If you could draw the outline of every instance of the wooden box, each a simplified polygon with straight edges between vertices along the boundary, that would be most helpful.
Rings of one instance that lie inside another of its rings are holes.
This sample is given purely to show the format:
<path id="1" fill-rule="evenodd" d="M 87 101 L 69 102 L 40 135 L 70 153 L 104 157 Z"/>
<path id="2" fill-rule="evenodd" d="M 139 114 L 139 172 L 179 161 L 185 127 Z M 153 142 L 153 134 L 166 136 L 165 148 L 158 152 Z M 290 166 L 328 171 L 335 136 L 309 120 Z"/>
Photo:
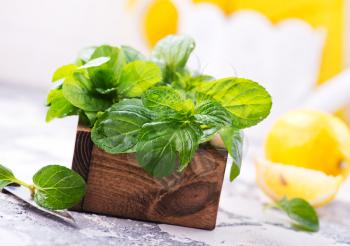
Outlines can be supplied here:
<path id="1" fill-rule="evenodd" d="M 163 178 L 154 178 L 147 174 L 138 164 L 135 158 L 135 154 L 109 154 L 94 146 L 90 138 L 90 129 L 79 125 L 77 131 L 75 148 L 72 169 L 79 173 L 86 181 L 87 189 L 85 197 L 73 210 L 89 212 L 139 220 L 156 222 L 210 230 L 215 228 L 218 207 L 226 163 L 227 154 L 226 150 L 213 148 L 210 144 L 201 145 L 188 167 L 182 172 Z"/>

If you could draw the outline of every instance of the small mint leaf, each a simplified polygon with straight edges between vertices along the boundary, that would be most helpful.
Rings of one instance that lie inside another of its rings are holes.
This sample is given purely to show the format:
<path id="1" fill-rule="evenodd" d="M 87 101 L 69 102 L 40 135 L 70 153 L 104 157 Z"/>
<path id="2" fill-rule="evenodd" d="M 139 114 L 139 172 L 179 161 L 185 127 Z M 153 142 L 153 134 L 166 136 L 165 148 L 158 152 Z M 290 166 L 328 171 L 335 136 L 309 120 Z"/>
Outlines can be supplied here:
<path id="1" fill-rule="evenodd" d="M 220 135 L 221 138 L 226 148 L 232 159 L 232 164 L 230 172 L 230 181 L 232 182 L 240 173 L 242 159 L 243 137 L 243 132 L 240 130 L 236 129 L 232 127 L 226 127 L 219 131 Z"/>
<path id="2" fill-rule="evenodd" d="M 7 186 L 8 185 L 15 182 L 17 180 L 12 171 L 4 166 L 0 164 L 0 190 Z"/>
<path id="3" fill-rule="evenodd" d="M 65 167 L 57 165 L 50 165 L 44 167 L 37 172 L 33 177 L 33 182 L 35 187 L 35 191 L 34 200 L 37 204 L 45 208 L 55 210 L 66 209 L 71 207 L 77 204 L 81 200 L 85 193 L 85 182 L 82 177 L 73 171 Z"/>
<path id="4" fill-rule="evenodd" d="M 279 208 L 285 212 L 288 216 L 290 218 L 296 223 L 292 224 L 295 228 L 302 230 L 313 232 L 317 232 L 319 229 L 319 221 L 317 213 L 313 207 L 306 201 L 302 199 L 298 198 L 291 199 L 289 200 L 285 198 L 283 198 L 283 199 L 276 203 L 277 208 Z"/>
<path id="5" fill-rule="evenodd" d="M 78 68 L 78 66 L 74 64 L 70 64 L 62 66 L 55 71 L 52 78 L 52 82 L 55 82 L 59 80 L 64 79 L 72 75 L 74 71 Z"/>

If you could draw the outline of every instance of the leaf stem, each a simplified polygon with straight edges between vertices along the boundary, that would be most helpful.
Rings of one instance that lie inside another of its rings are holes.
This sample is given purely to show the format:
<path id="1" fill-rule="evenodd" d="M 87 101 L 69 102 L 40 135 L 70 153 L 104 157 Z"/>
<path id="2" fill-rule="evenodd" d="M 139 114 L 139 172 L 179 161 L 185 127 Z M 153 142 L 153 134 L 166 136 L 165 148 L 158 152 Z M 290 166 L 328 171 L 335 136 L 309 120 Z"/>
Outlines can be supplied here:
<path id="1" fill-rule="evenodd" d="M 27 183 L 18 179 L 17 179 L 15 180 L 14 181 L 14 182 L 23 186 L 31 190 L 31 191 L 34 195 L 35 190 L 35 186 Z"/>

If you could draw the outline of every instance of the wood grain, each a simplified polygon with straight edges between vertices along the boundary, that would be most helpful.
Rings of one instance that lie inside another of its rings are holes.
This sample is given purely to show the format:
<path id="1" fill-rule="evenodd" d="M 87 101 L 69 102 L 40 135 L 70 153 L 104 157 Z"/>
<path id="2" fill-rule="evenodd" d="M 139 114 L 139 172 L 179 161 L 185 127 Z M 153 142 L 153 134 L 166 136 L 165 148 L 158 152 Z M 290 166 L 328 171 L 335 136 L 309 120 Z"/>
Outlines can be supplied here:
<path id="1" fill-rule="evenodd" d="M 157 222 L 204 229 L 214 229 L 215 225 L 219 201 L 226 164 L 227 151 L 215 149 L 210 144 L 200 146 L 192 161 L 184 172 L 175 174 L 164 178 L 154 178 L 147 174 L 138 164 L 134 154 L 119 154 L 115 155 L 109 154 L 93 145 L 89 169 L 84 168 L 87 162 L 74 169 L 80 173 L 88 169 L 87 184 L 87 192 L 82 204 L 81 210 L 91 212 L 126 218 Z M 84 145 L 84 140 L 76 142 Z M 89 148 L 81 146 L 78 151 L 82 152 L 81 148 Z"/>
<path id="2" fill-rule="evenodd" d="M 87 127 L 80 124 L 77 129 L 75 145 L 72 166 L 72 170 L 73 170 L 78 173 L 83 177 L 86 182 L 88 177 L 90 164 L 93 145 L 90 135 L 90 128 Z M 82 210 L 83 199 L 79 204 L 75 205 L 71 210 L 73 210 L 77 211 Z"/>

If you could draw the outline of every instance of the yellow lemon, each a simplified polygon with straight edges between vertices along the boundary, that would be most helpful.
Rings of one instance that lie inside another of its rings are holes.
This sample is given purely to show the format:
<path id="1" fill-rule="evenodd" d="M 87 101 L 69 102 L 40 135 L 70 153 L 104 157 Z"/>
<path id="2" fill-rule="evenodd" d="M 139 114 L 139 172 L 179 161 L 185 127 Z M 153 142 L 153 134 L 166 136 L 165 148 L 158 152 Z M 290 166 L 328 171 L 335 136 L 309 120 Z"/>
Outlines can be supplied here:
<path id="1" fill-rule="evenodd" d="M 302 198 L 308 201 L 315 206 L 320 206 L 329 202 L 334 198 L 342 182 L 349 172 L 350 168 L 350 131 L 344 122 L 332 115 L 325 113 L 312 110 L 298 110 L 287 113 L 276 121 L 273 125 L 267 136 L 265 144 L 265 155 L 266 159 L 261 159 L 257 160 L 256 171 L 257 183 L 266 194 L 274 200 L 279 200 L 284 197 L 293 198 Z"/>
<path id="2" fill-rule="evenodd" d="M 286 164 L 322 171 L 326 174 L 335 176 L 340 175 L 346 176 L 350 168 L 349 162 L 350 158 L 350 132 L 346 124 L 336 117 L 329 114 L 311 110 L 299 110 L 288 113 L 277 120 L 273 125 L 266 139 L 265 146 L 265 154 L 267 159 L 271 161 Z"/>
<path id="3" fill-rule="evenodd" d="M 276 201 L 286 197 L 290 199 L 293 198 L 301 198 L 307 200 L 312 206 L 319 207 L 333 200 L 343 180 L 342 175 L 334 176 L 328 175 L 320 171 L 278 163 L 274 163 L 265 159 L 259 159 L 256 164 L 257 182 L 261 189 L 272 199 Z"/>

